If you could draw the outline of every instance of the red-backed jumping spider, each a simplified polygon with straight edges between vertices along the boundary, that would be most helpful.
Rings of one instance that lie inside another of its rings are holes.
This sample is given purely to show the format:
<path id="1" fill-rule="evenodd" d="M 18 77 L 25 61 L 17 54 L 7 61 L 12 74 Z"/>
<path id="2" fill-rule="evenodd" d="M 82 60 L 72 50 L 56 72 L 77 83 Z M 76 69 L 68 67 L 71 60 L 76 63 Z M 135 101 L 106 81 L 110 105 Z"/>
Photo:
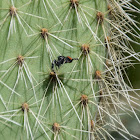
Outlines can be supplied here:
<path id="1" fill-rule="evenodd" d="M 63 56 L 58 56 L 58 60 L 54 60 L 52 63 L 52 70 L 54 73 L 54 65 L 55 65 L 59 68 L 62 64 L 69 63 L 70 63 L 74 60 L 78 60 L 78 58 L 72 58 L 68 56 L 67 57 Z"/>

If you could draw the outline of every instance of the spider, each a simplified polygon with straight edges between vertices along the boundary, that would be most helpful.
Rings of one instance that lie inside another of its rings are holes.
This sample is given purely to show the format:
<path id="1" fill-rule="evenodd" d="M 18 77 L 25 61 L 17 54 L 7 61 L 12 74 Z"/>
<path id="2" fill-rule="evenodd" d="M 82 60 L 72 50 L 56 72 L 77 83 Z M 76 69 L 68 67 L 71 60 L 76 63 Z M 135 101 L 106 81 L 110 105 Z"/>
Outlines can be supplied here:
<path id="1" fill-rule="evenodd" d="M 55 65 L 59 68 L 62 64 L 69 63 L 70 63 L 74 60 L 78 60 L 78 58 L 72 58 L 68 56 L 67 57 L 63 56 L 58 56 L 58 60 L 54 60 L 52 63 L 52 70 L 54 73 L 54 65 Z"/>

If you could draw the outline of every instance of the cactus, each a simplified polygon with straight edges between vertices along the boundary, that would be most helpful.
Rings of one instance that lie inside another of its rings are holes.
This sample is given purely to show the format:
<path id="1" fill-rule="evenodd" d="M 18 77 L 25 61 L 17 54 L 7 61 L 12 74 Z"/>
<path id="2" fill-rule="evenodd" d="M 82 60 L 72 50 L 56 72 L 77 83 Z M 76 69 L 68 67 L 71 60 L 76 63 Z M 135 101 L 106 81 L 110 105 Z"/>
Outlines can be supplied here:
<path id="1" fill-rule="evenodd" d="M 140 44 L 135 40 L 127 36 L 129 35 L 139 39 L 139 28 L 136 22 L 127 11 L 139 12 L 139 9 L 132 5 L 130 0 L 50 0 L 6 0 L 0 2 L 0 133 L 0 137 L 6 140 L 23 139 L 41 139 L 67 140 L 76 139 L 80 140 L 109 139 L 114 139 L 109 130 L 118 132 L 125 140 L 129 137 L 138 138 L 127 130 L 121 119 L 121 115 L 132 112 L 140 123 L 140 121 L 136 113 L 136 108 L 132 105 L 137 103 L 133 99 L 132 93 L 139 96 L 131 86 L 131 84 L 127 85 L 123 77 L 125 75 L 129 81 L 125 69 L 134 64 L 131 58 L 134 58 L 139 61 L 139 54 L 134 51 L 132 47 L 130 47 L 129 42 Z M 121 100 L 124 98 L 125 102 Z"/>

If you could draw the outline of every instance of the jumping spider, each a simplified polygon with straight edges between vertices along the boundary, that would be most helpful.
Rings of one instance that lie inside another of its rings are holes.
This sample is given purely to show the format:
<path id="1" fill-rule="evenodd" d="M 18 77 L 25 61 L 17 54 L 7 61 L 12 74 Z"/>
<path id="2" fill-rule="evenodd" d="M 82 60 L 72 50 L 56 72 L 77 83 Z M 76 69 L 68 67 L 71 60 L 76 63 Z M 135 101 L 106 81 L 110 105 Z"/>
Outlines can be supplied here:
<path id="1" fill-rule="evenodd" d="M 68 56 L 67 57 L 63 56 L 58 56 L 58 60 L 54 60 L 52 63 L 52 70 L 54 73 L 54 65 L 58 67 L 59 68 L 62 64 L 69 63 L 70 63 L 74 60 L 78 60 L 78 58 L 72 58 Z"/>

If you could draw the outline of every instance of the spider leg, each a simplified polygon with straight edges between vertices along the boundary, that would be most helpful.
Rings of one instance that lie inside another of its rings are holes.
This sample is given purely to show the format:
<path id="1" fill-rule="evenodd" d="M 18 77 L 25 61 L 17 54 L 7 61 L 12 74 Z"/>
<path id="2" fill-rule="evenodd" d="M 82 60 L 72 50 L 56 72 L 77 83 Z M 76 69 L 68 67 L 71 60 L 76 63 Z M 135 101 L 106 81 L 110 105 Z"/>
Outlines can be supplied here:
<path id="1" fill-rule="evenodd" d="M 56 64 L 56 60 L 55 59 L 52 63 L 52 67 L 51 68 L 54 73 L 54 64 Z"/>
<path id="2" fill-rule="evenodd" d="M 78 58 L 74 58 L 71 60 L 80 60 Z"/>

